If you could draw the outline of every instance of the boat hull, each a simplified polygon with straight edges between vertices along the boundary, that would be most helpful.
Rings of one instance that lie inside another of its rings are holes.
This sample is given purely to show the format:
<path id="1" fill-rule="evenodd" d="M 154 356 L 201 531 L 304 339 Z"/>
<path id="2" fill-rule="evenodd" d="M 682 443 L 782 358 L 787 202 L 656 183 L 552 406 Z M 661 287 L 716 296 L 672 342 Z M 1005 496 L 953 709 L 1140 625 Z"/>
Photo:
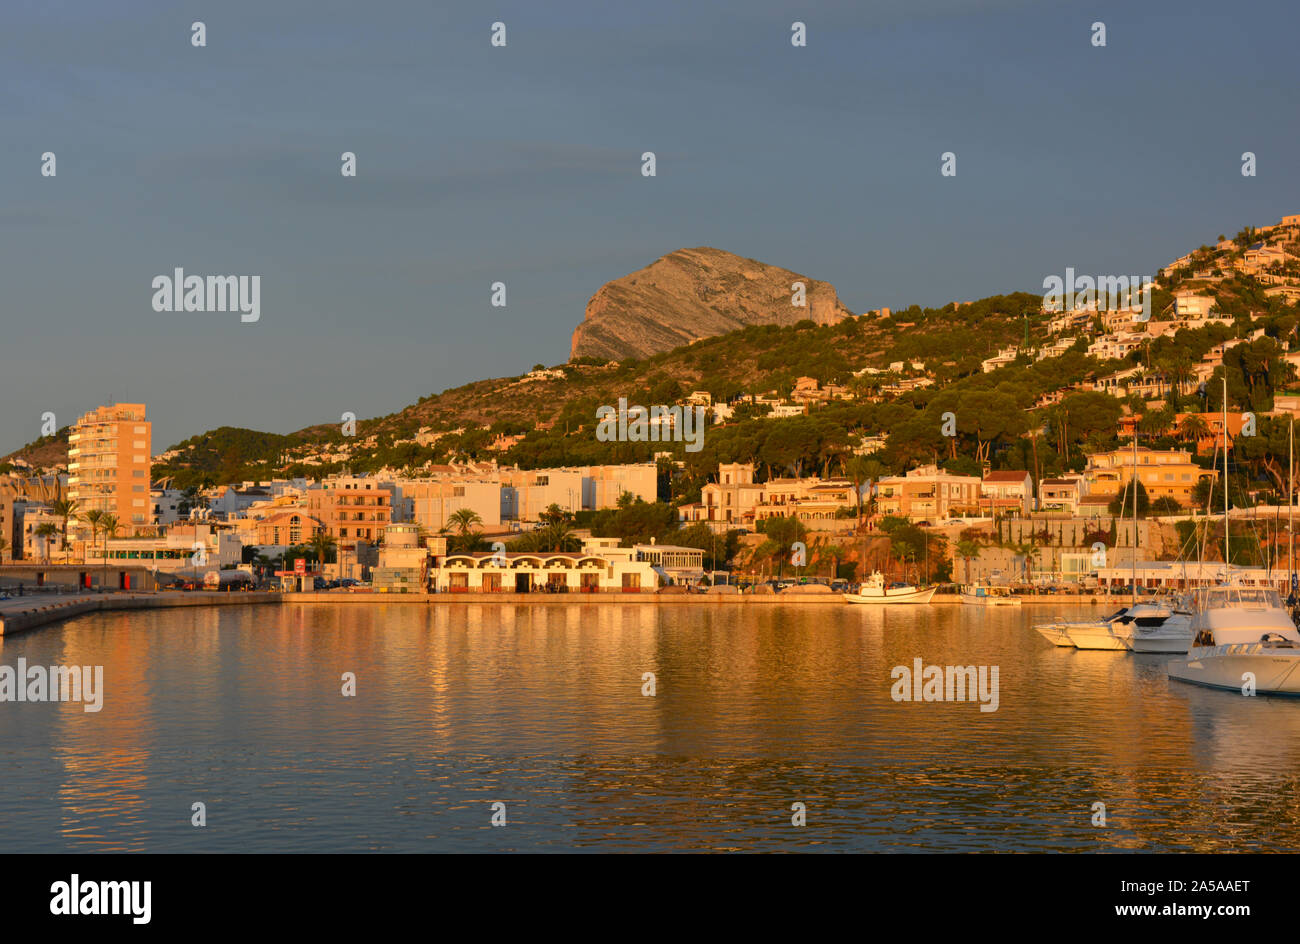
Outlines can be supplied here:
<path id="1" fill-rule="evenodd" d="M 1023 601 L 1015 597 L 979 596 L 962 593 L 961 598 L 961 603 L 967 605 L 992 607 L 996 606 L 1019 607 Z"/>
<path id="2" fill-rule="evenodd" d="M 1042 636 L 1055 646 L 1060 647 L 1075 647 L 1064 627 L 1059 624 L 1042 624 L 1032 627 Z"/>
<path id="3" fill-rule="evenodd" d="M 847 593 L 843 594 L 846 601 L 852 604 L 873 605 L 924 604 L 929 603 L 938 588 L 930 588 L 922 590 L 902 590 L 895 592 L 885 591 L 882 595 L 870 594 Z"/>
<path id="4" fill-rule="evenodd" d="M 1238 643 L 1209 647 L 1191 648 L 1186 659 L 1171 661 L 1167 668 L 1170 679 L 1213 688 L 1242 692 L 1246 673 L 1253 673 L 1256 694 L 1300 696 L 1300 648 L 1289 649 L 1266 646 L 1261 643 Z"/>
<path id="5" fill-rule="evenodd" d="M 1114 633 L 1108 625 L 1101 624 L 1094 626 L 1084 627 L 1080 626 L 1066 627 L 1065 631 L 1075 647 L 1081 650 L 1127 650 L 1128 646 L 1124 637 Z"/>
<path id="6" fill-rule="evenodd" d="M 1133 634 L 1128 640 L 1128 646 L 1133 652 L 1140 653 L 1183 654 L 1189 651 L 1193 638 L 1190 628 L 1183 631 L 1164 631 L 1148 635 L 1137 633 Z"/>

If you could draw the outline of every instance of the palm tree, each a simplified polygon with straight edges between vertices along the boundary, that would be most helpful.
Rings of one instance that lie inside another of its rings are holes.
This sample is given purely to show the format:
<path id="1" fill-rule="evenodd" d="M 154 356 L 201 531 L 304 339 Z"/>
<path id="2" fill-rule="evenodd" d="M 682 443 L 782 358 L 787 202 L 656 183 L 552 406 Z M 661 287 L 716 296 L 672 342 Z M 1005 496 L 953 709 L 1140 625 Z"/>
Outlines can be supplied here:
<path id="1" fill-rule="evenodd" d="M 858 525 L 860 526 L 863 516 L 863 505 L 861 492 L 863 485 L 870 481 L 866 468 L 868 460 L 861 456 L 854 456 L 842 463 L 842 472 L 853 484 L 856 503 Z"/>
<path id="2" fill-rule="evenodd" d="M 3 560 L 3 554 L 8 546 L 8 541 L 4 537 L 0 536 L 0 562 L 4 561 Z"/>
<path id="3" fill-rule="evenodd" d="M 572 529 L 566 521 L 554 521 L 538 532 L 538 536 L 543 550 L 559 553 L 576 551 L 580 549 L 580 542 L 573 534 Z"/>
<path id="4" fill-rule="evenodd" d="M 482 520 L 478 513 L 469 508 L 462 508 L 449 515 L 446 520 L 446 526 L 455 528 L 460 537 L 465 537 L 471 534 L 476 525 L 482 525 Z"/>
<path id="5" fill-rule="evenodd" d="M 818 550 L 818 556 L 819 560 L 830 560 L 832 564 L 830 576 L 832 581 L 837 577 L 839 561 L 844 557 L 844 548 L 840 545 L 833 543 L 821 546 Z"/>
<path id="6" fill-rule="evenodd" d="M 94 547 L 102 521 L 107 513 L 99 509 L 92 509 L 82 516 L 83 520 L 90 526 L 91 532 L 91 547 Z"/>
<path id="7" fill-rule="evenodd" d="M 863 471 L 873 486 L 877 486 L 882 479 L 888 475 L 888 470 L 883 463 L 875 459 L 870 459 L 865 462 Z M 869 499 L 870 505 L 870 512 L 874 513 L 877 501 L 874 487 Z"/>
<path id="8" fill-rule="evenodd" d="M 966 583 L 970 584 L 970 562 L 974 559 L 978 559 L 982 550 L 981 546 L 977 541 L 967 539 L 958 541 L 955 547 L 956 552 L 963 560 L 965 564 L 965 569 Z"/>
<path id="9" fill-rule="evenodd" d="M 327 554 L 336 549 L 337 545 L 336 539 L 323 529 L 318 529 L 312 536 L 307 545 L 321 565 L 322 573 Z"/>
<path id="10" fill-rule="evenodd" d="M 469 508 L 461 508 L 449 515 L 445 521 L 442 529 L 444 534 L 453 527 L 458 537 L 448 544 L 453 545 L 456 551 L 466 551 L 472 548 L 476 541 L 474 534 L 474 529 L 483 523 L 478 513 Z"/>
<path id="11" fill-rule="evenodd" d="M 48 564 L 50 557 L 50 542 L 59 532 L 58 528 L 51 522 L 44 522 L 35 528 L 34 535 L 42 539 L 42 554 L 44 562 Z"/>
<path id="12" fill-rule="evenodd" d="M 770 564 L 773 559 L 778 559 L 778 569 L 780 566 L 778 555 L 783 546 L 769 537 L 755 548 L 751 556 L 750 565 L 752 569 L 757 570 L 764 561 L 768 561 L 768 572 L 770 575 Z M 778 577 L 781 570 L 778 570 Z"/>
<path id="13" fill-rule="evenodd" d="M 1185 439 L 1191 442 L 1196 443 L 1209 437 L 1212 432 L 1207 421 L 1202 414 L 1189 414 L 1178 424 L 1178 432 Z"/>
<path id="14" fill-rule="evenodd" d="M 1013 546 L 1014 552 L 1023 558 L 1023 571 L 1026 583 L 1031 583 L 1031 567 L 1033 560 L 1039 556 L 1039 549 L 1032 541 L 1020 543 Z"/>
<path id="15" fill-rule="evenodd" d="M 58 499 L 51 504 L 52 513 L 62 519 L 61 538 L 66 562 L 68 547 L 68 525 L 70 520 L 75 520 L 78 516 L 78 503 L 71 499 Z"/>
<path id="16" fill-rule="evenodd" d="M 108 513 L 102 513 L 98 520 L 98 528 L 104 535 L 103 551 L 104 571 L 104 586 L 107 582 L 108 561 L 107 556 L 107 541 L 109 537 L 115 535 L 120 527 L 119 520 L 115 515 Z M 93 512 L 87 514 L 88 519 Z"/>

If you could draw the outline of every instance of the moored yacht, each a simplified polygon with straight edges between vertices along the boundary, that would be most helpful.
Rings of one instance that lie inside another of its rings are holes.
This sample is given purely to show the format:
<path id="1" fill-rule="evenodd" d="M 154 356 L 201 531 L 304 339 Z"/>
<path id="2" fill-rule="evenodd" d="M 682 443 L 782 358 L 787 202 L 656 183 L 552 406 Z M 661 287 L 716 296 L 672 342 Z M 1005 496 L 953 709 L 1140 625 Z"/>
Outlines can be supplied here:
<path id="1" fill-rule="evenodd" d="M 1098 645 L 1088 644 L 1081 648 L 1095 648 L 1112 649 L 1125 647 L 1108 644 L 1108 639 L 1122 641 L 1121 637 L 1114 637 L 1110 627 L 1113 622 L 1123 617 L 1129 608 L 1123 608 L 1105 618 L 1080 621 L 1067 621 L 1059 617 L 1051 623 L 1034 625 L 1034 629 L 1055 646 L 1064 647 L 1077 647 L 1071 633 L 1078 633 L 1080 638 L 1090 643 L 1095 639 L 1104 644 Z"/>
<path id="2" fill-rule="evenodd" d="M 1300 633 L 1284 607 L 1277 591 L 1271 588 L 1223 586 L 1199 589 L 1194 593 L 1193 641 L 1186 658 L 1170 661 L 1167 672 L 1171 679 L 1217 688 L 1244 692 L 1249 682 L 1258 694 L 1300 695 Z"/>
<path id="3" fill-rule="evenodd" d="M 1157 606 L 1163 612 L 1159 619 L 1144 619 L 1141 614 L 1132 612 L 1141 607 L 1152 607 L 1152 604 L 1139 604 L 1129 612 L 1137 617 L 1127 625 L 1126 644 L 1131 651 L 1141 653 L 1181 654 L 1188 651 L 1193 637 L 1191 613 L 1179 601 Z"/>
<path id="4" fill-rule="evenodd" d="M 1193 641 L 1185 659 L 1172 660 L 1166 668 L 1171 679 L 1212 687 L 1251 693 L 1300 696 L 1300 633 L 1276 590 L 1271 587 L 1246 587 L 1228 582 L 1223 585 L 1197 589 L 1193 594 Z M 1228 493 L 1224 488 L 1224 545 L 1225 579 L 1232 580 Z M 1294 473 L 1288 475 L 1288 533 L 1294 502 Z M 1224 454 L 1227 455 L 1227 376 L 1223 377 L 1224 426 Z M 1289 585 L 1295 587 L 1294 550 L 1288 552 Z M 1294 469 L 1294 425 L 1289 432 L 1289 469 Z"/>
<path id="5" fill-rule="evenodd" d="M 1085 623 L 1066 624 L 1066 634 L 1075 647 L 1082 650 L 1127 650 L 1127 633 L 1123 631 L 1123 621 L 1127 618 L 1122 615 L 1111 621 L 1097 621 Z M 1118 623 L 1120 631 L 1116 632 Z"/>
<path id="6" fill-rule="evenodd" d="M 1101 619 L 1069 622 L 1061 620 L 1035 626 L 1035 630 L 1055 646 L 1094 650 L 1177 653 L 1186 652 L 1191 640 L 1190 616 L 1179 608 L 1161 601 L 1144 601 L 1135 603 Z"/>
<path id="7" fill-rule="evenodd" d="M 1034 625 L 1033 629 L 1055 646 L 1062 647 L 1073 647 L 1074 645 L 1065 629 L 1065 625 L 1063 621 L 1058 620 L 1051 623 Z"/>
<path id="8" fill-rule="evenodd" d="M 928 604 L 938 588 L 920 589 L 908 584 L 888 584 L 881 573 L 875 572 L 853 592 L 842 594 L 849 603 L 860 604 L 890 605 L 897 604 Z"/>

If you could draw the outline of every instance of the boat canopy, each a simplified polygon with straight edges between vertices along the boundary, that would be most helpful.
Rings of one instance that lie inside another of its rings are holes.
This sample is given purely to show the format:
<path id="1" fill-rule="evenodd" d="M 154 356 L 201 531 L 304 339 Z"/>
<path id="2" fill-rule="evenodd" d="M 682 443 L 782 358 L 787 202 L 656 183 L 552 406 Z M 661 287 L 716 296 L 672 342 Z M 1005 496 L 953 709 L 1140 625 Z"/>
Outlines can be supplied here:
<path id="1" fill-rule="evenodd" d="M 1278 592 L 1271 588 L 1231 587 L 1200 588 L 1196 592 L 1196 601 L 1201 609 L 1222 609 L 1226 608 L 1255 609 L 1281 608 L 1282 604 Z"/>

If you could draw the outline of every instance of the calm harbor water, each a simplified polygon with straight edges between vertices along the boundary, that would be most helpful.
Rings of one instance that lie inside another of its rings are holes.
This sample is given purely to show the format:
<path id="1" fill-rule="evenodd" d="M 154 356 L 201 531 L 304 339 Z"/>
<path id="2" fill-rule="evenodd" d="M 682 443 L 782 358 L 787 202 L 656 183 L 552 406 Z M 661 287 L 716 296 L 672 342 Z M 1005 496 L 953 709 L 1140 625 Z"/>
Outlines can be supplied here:
<path id="1" fill-rule="evenodd" d="M 1054 649 L 1029 628 L 1050 609 L 751 607 L 465 605 L 435 607 L 294 605 L 94 614 L 0 642 L 0 664 L 103 665 L 106 691 L 98 714 L 74 704 L 0 703 L 0 849 L 7 851 L 282 851 L 847 850 L 876 851 L 1293 850 L 1300 845 L 1300 701 L 1253 698 L 1170 683 L 1161 657 Z M 893 702 L 891 668 L 923 663 L 999 666 L 999 710 L 981 713 L 977 703 Z M 191 826 L 191 805 L 206 804 L 207 827 Z M 340 694 L 344 672 L 357 674 L 356 697 Z M 1092 826 L 1093 803 L 1106 803 L 1107 826 Z M 790 823 L 795 802 L 806 804 L 807 826 Z M 506 827 L 490 825 L 496 802 L 505 803 Z M 657 677 L 654 698 L 641 694 L 646 672 Z"/>

